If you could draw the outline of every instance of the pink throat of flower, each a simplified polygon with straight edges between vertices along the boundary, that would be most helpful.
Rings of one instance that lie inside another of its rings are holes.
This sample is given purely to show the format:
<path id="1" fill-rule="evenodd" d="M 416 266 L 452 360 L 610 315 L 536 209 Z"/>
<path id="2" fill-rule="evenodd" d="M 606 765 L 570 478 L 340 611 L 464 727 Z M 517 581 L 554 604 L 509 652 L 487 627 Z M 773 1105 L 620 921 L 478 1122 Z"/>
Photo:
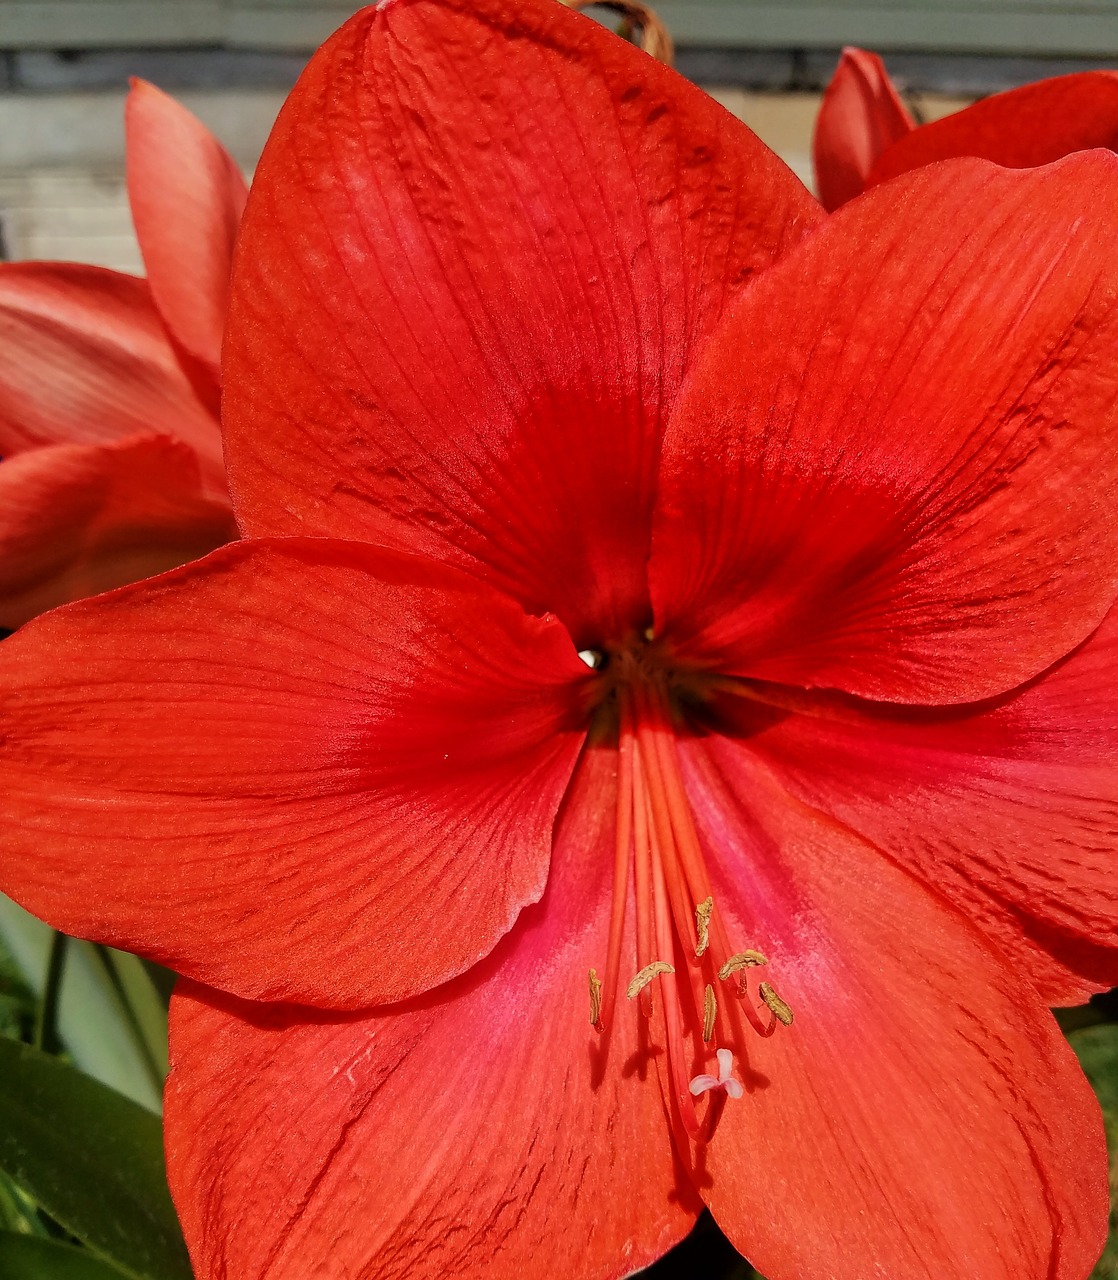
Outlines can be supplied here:
<path id="1" fill-rule="evenodd" d="M 791 1025 L 792 1011 L 767 982 L 754 983 L 755 971 L 768 963 L 759 951 L 734 949 L 716 906 L 681 772 L 666 675 L 628 650 L 613 657 L 611 682 L 619 719 L 619 764 L 613 897 L 604 980 L 591 968 L 589 979 L 592 1024 L 607 1037 L 616 1011 L 630 880 L 636 905 L 636 969 L 624 991 L 643 1019 L 652 1018 L 654 986 L 660 986 L 670 1088 L 679 1120 L 690 1140 L 704 1143 L 711 1138 L 726 1098 L 741 1098 L 744 1086 L 732 1075 L 733 1045 L 742 1053 L 747 1025 L 762 1038 L 772 1035 L 778 1024 Z M 714 1057 L 719 1065 L 717 1076 L 702 1070 Z M 700 1115 L 700 1100 L 706 1096 L 705 1114 Z"/>

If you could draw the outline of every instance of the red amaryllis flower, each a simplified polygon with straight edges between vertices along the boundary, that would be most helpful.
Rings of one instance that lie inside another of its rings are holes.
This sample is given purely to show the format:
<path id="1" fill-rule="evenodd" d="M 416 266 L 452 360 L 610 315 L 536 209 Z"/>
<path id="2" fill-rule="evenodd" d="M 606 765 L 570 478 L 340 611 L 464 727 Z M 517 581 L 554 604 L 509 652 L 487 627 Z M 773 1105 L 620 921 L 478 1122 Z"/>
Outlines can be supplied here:
<path id="1" fill-rule="evenodd" d="M 1047 79 L 983 99 L 968 108 L 917 128 L 877 55 L 855 48 L 846 48 L 823 98 L 812 141 L 816 179 L 821 201 L 831 211 L 873 185 L 917 167 L 950 157 L 975 156 L 1012 168 L 1038 167 L 1082 149 L 1118 147 L 1118 72 L 1094 71 Z"/>
<path id="2" fill-rule="evenodd" d="M 44 609 L 143 577 L 206 553 L 237 535 L 224 476 L 218 420 L 219 360 L 233 241 L 247 191 L 242 175 L 218 142 L 185 108 L 147 83 L 135 82 L 126 106 L 128 193 L 148 280 L 87 265 L 33 262 L 0 265 L 0 575 L 0 627 L 14 628 Z"/>
<path id="3" fill-rule="evenodd" d="M 278 121 L 245 214 L 226 349 L 228 463 L 244 540 L 160 578 L 41 617 L 0 649 L 7 819 L 1 886 L 60 927 L 144 950 L 190 975 L 174 1002 L 167 1125 L 170 1178 L 199 1278 L 619 1276 L 654 1259 L 685 1233 L 702 1202 L 770 1280 L 817 1276 L 1083 1280 L 1106 1232 L 1106 1164 L 1097 1104 L 1041 1000 L 1074 999 L 1118 977 L 1112 855 L 1116 843 L 1118 371 L 1118 159 L 1096 153 L 1020 174 L 968 160 L 922 170 L 869 194 L 829 219 L 745 128 L 669 71 L 549 0 L 395 0 L 355 18 L 316 56 Z"/>

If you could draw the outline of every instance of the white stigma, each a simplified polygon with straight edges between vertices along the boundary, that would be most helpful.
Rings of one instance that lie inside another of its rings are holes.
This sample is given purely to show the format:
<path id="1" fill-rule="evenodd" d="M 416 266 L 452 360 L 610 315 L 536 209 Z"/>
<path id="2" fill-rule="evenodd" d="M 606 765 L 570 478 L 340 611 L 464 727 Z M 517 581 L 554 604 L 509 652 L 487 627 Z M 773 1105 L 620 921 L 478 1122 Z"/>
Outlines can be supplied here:
<path id="1" fill-rule="evenodd" d="M 717 1078 L 708 1074 L 699 1074 L 689 1082 L 690 1093 L 696 1097 L 711 1090 L 723 1089 L 729 1098 L 740 1099 L 743 1095 L 743 1085 L 731 1075 L 733 1061 L 732 1052 L 728 1049 L 722 1048 L 717 1050 L 717 1057 L 719 1065 L 719 1074 Z"/>

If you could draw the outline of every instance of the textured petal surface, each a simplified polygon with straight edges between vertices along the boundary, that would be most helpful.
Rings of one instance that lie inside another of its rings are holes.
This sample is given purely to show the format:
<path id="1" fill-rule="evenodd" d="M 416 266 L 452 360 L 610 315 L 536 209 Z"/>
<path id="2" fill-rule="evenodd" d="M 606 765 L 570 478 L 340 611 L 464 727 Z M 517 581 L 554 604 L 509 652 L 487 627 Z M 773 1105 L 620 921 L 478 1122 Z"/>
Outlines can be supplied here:
<path id="1" fill-rule="evenodd" d="M 875 163 L 886 148 L 912 131 L 914 124 L 885 69 L 883 62 L 877 55 L 857 48 L 846 48 L 822 99 L 813 135 L 813 160 L 819 197 L 827 210 L 833 210 L 864 191 Z"/>
<path id="2" fill-rule="evenodd" d="M 1071 1005 L 1118 983 L 1118 614 L 1112 613 L 1097 633 L 1073 655 L 1024 690 L 990 704 L 942 710 L 908 710 L 820 697 L 790 699 L 786 709 L 740 707 L 740 727 L 798 796 L 840 819 L 939 889 L 998 940 L 1020 976 L 1032 978 L 1047 1005 Z"/>
<path id="3" fill-rule="evenodd" d="M 1118 307 L 1118 158 L 1095 151 L 1026 173 L 965 159 L 914 172 L 845 206 L 791 256 L 754 281 L 696 368 L 667 432 L 651 573 L 658 628 L 692 657 L 744 675 L 807 686 L 830 686 L 878 700 L 949 703 L 992 696 L 1024 682 L 1067 653 L 1099 624 L 1118 590 Z"/>
<path id="4" fill-rule="evenodd" d="M 326 540 L 285 540 L 274 543 L 240 543 L 159 579 L 39 619 L 4 645 L 0 665 L 6 833 L 0 888 L 58 928 L 156 957 L 185 974 L 239 995 L 350 1007 L 406 997 L 460 972 L 487 952 L 546 883 L 554 818 L 582 738 L 573 723 L 587 673 L 558 622 L 526 617 L 511 601 L 453 571 L 412 557 Z"/>
<path id="5" fill-rule="evenodd" d="M 204 555 L 238 536 L 229 502 L 211 498 L 204 492 L 196 455 L 182 443 L 161 436 L 141 435 L 106 444 L 64 444 L 31 450 L 0 462 L 0 627 L 13 630 L 41 611 L 158 573 Z"/>
<path id="6" fill-rule="evenodd" d="M 302 1021 L 300 1013 L 219 1000 L 196 988 L 182 987 L 172 1006 L 172 1071 L 165 1104 L 169 1176 L 199 1280 L 300 1280 L 312 1273 L 324 1280 L 439 1280 L 443 1277 L 509 1280 L 544 1274 L 598 1280 L 626 1275 L 664 1253 L 692 1224 L 698 1203 L 674 1159 L 658 1084 L 638 1050 L 636 1017 L 623 1010 L 603 1068 L 588 1020 L 586 972 L 604 957 L 609 910 L 615 753 L 602 751 L 584 759 L 557 838 L 554 867 L 543 902 L 526 910 L 510 936 L 470 974 L 410 1005 L 349 1021 Z"/>
<path id="7" fill-rule="evenodd" d="M 1106 1152 L 1099 1108 L 1068 1044 L 1034 994 L 945 900 L 936 898 L 865 843 L 781 791 L 740 745 L 713 736 L 688 747 L 689 788 L 715 867 L 715 891 L 743 940 L 769 957 L 766 975 L 795 1013 L 795 1022 L 766 1040 L 750 1036 L 747 1065 L 737 1063 L 746 1096 L 729 1104 L 704 1160 L 709 1183 L 702 1191 L 721 1226 L 768 1280 L 977 1277 L 987 1280 L 1083 1280 L 1105 1243 L 1108 1203 Z"/>
<path id="8" fill-rule="evenodd" d="M 1092 71 L 1044 80 L 986 98 L 965 109 L 921 127 L 882 152 L 868 180 L 874 184 L 918 166 L 957 156 L 977 156 L 1014 169 L 1048 164 L 1072 152 L 1101 147 L 1118 148 L 1118 72 Z"/>
<path id="9" fill-rule="evenodd" d="M 235 162 L 208 129 L 182 105 L 147 82 L 135 79 L 126 103 L 127 177 L 129 201 L 150 287 L 165 324 L 180 348 L 202 369 L 215 400 L 220 383 L 220 359 L 234 243 L 248 187 Z"/>
<path id="10" fill-rule="evenodd" d="M 207 483 L 217 494 L 223 491 L 220 435 L 215 417 L 202 405 L 179 365 L 145 281 L 90 265 L 35 263 L 0 264 L 0 454 L 6 456 L 44 444 L 105 442 L 152 430 L 179 439 L 197 451 Z"/>
<path id="11" fill-rule="evenodd" d="M 647 622 L 646 558 L 658 446 L 664 419 L 696 344 L 714 327 L 732 290 L 816 222 L 823 212 L 780 161 L 708 96 L 597 24 L 549 0 L 396 0 L 356 16 L 314 59 L 281 115 L 254 180 L 235 271 L 226 364 L 227 455 L 239 518 L 249 533 L 314 533 L 396 545 L 472 567 L 534 612 L 555 611 L 582 645 Z"/>

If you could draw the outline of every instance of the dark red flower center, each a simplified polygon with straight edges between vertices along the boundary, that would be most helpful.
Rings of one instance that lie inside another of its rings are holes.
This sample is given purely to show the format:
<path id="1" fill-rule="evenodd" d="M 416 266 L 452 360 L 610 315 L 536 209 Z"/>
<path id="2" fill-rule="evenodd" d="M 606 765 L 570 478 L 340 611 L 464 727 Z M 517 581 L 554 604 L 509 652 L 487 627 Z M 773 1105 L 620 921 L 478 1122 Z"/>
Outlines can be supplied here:
<path id="1" fill-rule="evenodd" d="M 756 978 L 768 959 L 758 951 L 734 946 L 714 896 L 681 769 L 677 733 L 687 724 L 688 708 L 702 705 L 718 678 L 675 664 L 667 648 L 647 636 L 602 654 L 600 669 L 600 712 L 616 720 L 618 743 L 618 781 L 613 899 L 604 979 L 590 969 L 591 1022 L 607 1037 L 614 1017 L 622 974 L 632 965 L 624 990 L 642 1018 L 652 1018 L 654 989 L 659 987 L 671 1088 L 683 1127 L 693 1141 L 709 1141 L 726 1097 L 741 1097 L 742 1085 L 732 1074 L 733 1046 L 743 1045 L 747 1025 L 758 1035 L 769 1037 L 779 1023 L 790 1025 L 793 1013 L 769 984 Z M 624 957 L 625 916 L 631 882 L 636 906 L 636 955 Z M 716 1059 L 717 1074 L 707 1073 Z"/>

